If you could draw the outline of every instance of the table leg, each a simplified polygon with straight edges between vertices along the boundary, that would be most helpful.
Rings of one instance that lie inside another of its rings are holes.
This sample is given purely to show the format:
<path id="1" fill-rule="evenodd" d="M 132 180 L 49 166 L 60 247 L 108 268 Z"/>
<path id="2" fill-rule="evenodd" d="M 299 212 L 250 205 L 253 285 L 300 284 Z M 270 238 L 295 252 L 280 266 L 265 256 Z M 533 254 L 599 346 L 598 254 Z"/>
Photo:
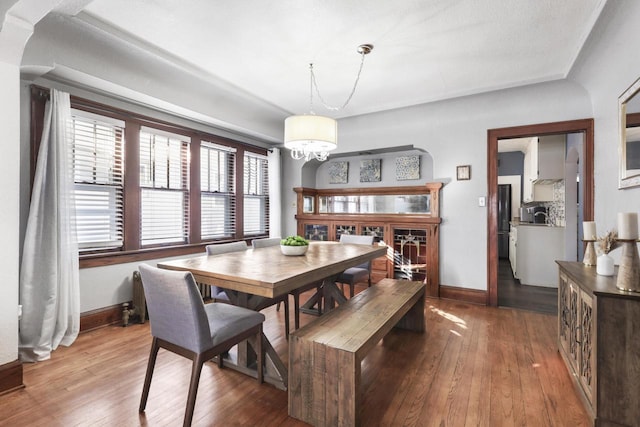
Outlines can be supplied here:
<path id="1" fill-rule="evenodd" d="M 324 298 L 324 312 L 329 311 L 335 307 L 336 303 L 339 305 L 347 301 L 346 297 L 338 287 L 335 282 L 338 276 L 337 274 L 324 279 L 321 288 L 320 292 L 316 292 L 300 309 L 300 311 L 306 314 L 310 314 L 317 315 L 319 310 L 313 307 L 317 304 L 321 304 Z"/>
<path id="2" fill-rule="evenodd" d="M 265 363 L 264 376 L 264 382 L 274 385 L 277 389 L 287 390 L 288 382 L 288 372 L 286 367 L 265 335 L 263 333 L 263 348 L 265 352 L 264 365 Z M 224 366 L 238 371 L 253 377 L 257 379 L 257 356 L 254 349 L 258 348 L 257 347 L 256 337 L 252 337 L 247 340 L 240 343 L 236 346 L 237 352 L 234 359 L 233 355 L 223 360 Z M 232 304 L 253 309 L 249 295 L 245 293 L 234 292 L 227 290 L 226 292 Z"/>

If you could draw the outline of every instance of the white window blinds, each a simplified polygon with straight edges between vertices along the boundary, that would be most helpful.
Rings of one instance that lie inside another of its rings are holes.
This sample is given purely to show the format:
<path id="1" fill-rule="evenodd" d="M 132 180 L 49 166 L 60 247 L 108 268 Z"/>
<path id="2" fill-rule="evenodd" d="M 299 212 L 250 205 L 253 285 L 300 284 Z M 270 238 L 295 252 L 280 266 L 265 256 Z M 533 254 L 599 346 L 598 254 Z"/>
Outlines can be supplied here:
<path id="1" fill-rule="evenodd" d="M 244 161 L 244 235 L 268 234 L 269 210 L 268 166 L 266 157 L 253 153 L 245 152 Z"/>
<path id="2" fill-rule="evenodd" d="M 235 149 L 202 141 L 200 152 L 201 218 L 201 239 L 206 240 L 229 237 L 234 237 L 236 229 L 235 218 L 236 214 L 235 191 Z"/>
<path id="3" fill-rule="evenodd" d="M 73 142 L 71 146 L 71 160 L 75 184 L 74 192 L 76 211 L 76 229 L 79 247 L 81 251 L 99 250 L 119 248 L 123 246 L 123 178 L 124 172 L 123 168 L 124 122 L 72 109 Z"/>
<path id="4" fill-rule="evenodd" d="M 140 229 L 142 246 L 188 242 L 189 192 L 189 148 L 190 138 L 153 129 L 142 127 L 140 134 L 140 174 L 141 202 Z"/>

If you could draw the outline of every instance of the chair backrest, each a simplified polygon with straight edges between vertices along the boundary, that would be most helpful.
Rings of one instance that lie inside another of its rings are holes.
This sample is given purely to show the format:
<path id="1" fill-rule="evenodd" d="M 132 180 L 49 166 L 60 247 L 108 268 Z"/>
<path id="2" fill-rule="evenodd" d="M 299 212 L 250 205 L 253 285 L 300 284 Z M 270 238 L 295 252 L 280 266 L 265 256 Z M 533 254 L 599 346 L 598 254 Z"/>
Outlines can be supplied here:
<path id="1" fill-rule="evenodd" d="M 372 245 L 375 237 L 368 235 L 357 235 L 341 234 L 340 238 L 340 242 L 343 243 L 359 244 L 368 245 Z"/>
<path id="2" fill-rule="evenodd" d="M 151 334 L 155 337 L 198 353 L 212 346 L 212 340 L 208 320 L 203 301 L 191 272 L 174 271 L 157 268 L 142 264 L 139 269 L 145 294 L 151 327 Z"/>
<path id="3" fill-rule="evenodd" d="M 357 235 L 341 234 L 340 239 L 340 243 L 355 244 L 372 245 L 374 240 L 374 236 L 368 235 Z M 357 266 L 357 268 L 361 268 L 371 270 L 371 263 L 370 261 Z"/>
<path id="4" fill-rule="evenodd" d="M 206 248 L 207 255 L 215 255 L 232 252 L 236 252 L 243 251 L 248 249 L 248 247 L 244 241 L 239 241 L 235 242 L 227 243 L 211 245 L 207 245 Z"/>
<path id="5" fill-rule="evenodd" d="M 281 238 L 277 237 L 278 238 L 272 238 L 254 239 L 252 242 L 253 249 L 258 248 L 273 246 L 276 246 L 280 244 Z"/>

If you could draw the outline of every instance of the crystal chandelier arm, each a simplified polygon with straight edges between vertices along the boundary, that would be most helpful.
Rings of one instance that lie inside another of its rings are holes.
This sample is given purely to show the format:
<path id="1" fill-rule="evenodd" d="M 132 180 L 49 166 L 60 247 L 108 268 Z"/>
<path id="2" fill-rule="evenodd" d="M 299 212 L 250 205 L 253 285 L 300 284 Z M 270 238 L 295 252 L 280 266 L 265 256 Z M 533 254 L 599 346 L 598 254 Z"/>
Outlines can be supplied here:
<path id="1" fill-rule="evenodd" d="M 311 83 L 315 90 L 317 95 L 323 106 L 327 109 L 331 111 L 339 111 L 345 108 L 348 104 L 352 98 L 355 92 L 360 77 L 364 62 L 365 55 L 369 53 L 373 47 L 370 45 L 363 45 L 358 49 L 361 54 L 361 60 L 358 72 L 351 92 L 345 102 L 341 106 L 337 107 L 329 105 L 326 102 L 322 97 L 319 91 L 315 75 L 313 71 L 313 64 L 310 64 L 311 79 Z M 311 97 L 311 104 L 313 102 Z M 313 92 L 313 89 L 310 91 Z"/>

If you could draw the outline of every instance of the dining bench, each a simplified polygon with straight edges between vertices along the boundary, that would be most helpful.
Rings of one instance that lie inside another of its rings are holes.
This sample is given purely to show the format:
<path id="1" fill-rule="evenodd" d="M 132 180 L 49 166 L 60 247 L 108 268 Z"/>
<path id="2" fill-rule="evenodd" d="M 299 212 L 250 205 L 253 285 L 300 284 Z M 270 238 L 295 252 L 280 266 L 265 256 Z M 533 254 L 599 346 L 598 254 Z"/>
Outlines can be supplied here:
<path id="1" fill-rule="evenodd" d="M 420 332 L 425 330 L 424 300 L 425 296 L 425 284 L 417 281 L 383 279 L 378 284 L 366 289 L 338 307 L 292 333 L 289 339 L 289 374 L 288 401 L 289 415 L 315 426 L 355 426 L 359 424 L 362 395 L 361 385 L 361 361 L 393 327 Z"/>

